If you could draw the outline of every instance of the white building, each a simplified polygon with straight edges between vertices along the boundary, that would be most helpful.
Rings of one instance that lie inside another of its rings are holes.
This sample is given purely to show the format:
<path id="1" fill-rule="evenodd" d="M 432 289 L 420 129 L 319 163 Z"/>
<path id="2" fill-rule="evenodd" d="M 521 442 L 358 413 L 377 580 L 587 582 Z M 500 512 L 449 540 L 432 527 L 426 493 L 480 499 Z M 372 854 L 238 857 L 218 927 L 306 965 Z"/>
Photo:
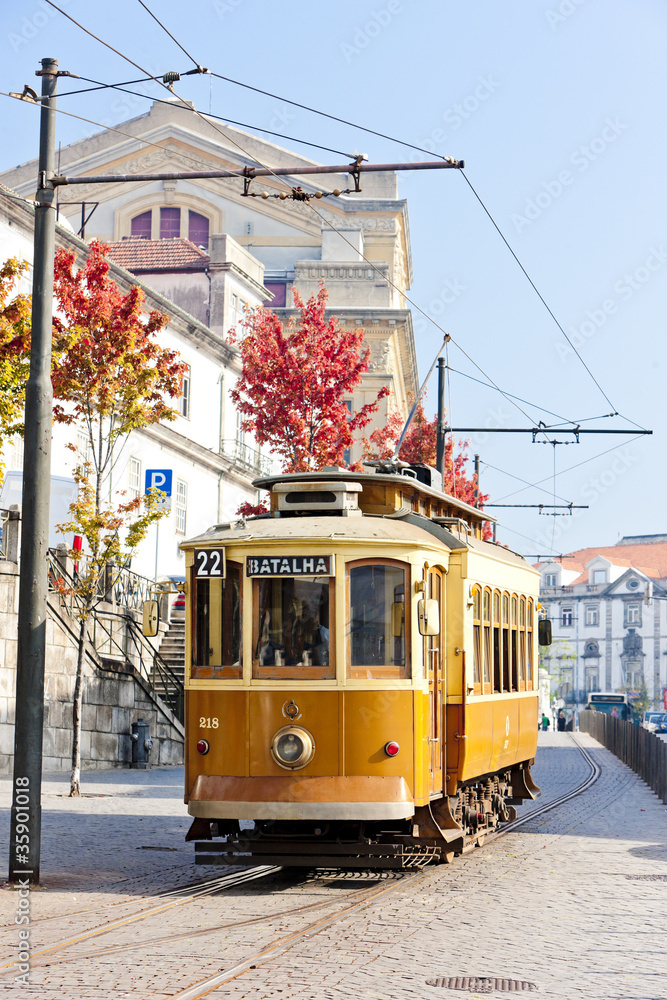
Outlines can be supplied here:
<path id="1" fill-rule="evenodd" d="M 169 325 L 159 334 L 162 345 L 177 350 L 188 367 L 177 420 L 132 432 L 123 450 L 121 460 L 113 473 L 112 487 L 133 493 L 144 492 L 148 470 L 170 470 L 172 474 L 172 509 L 141 546 L 131 568 L 149 578 L 184 574 L 184 557 L 177 547 L 186 535 L 196 535 L 214 523 L 233 517 L 240 503 L 257 498 L 250 481 L 271 466 L 238 432 L 237 414 L 228 395 L 240 371 L 237 349 L 225 342 L 222 336 L 114 263 L 110 274 L 124 292 L 134 283 L 144 290 L 146 310 L 156 309 L 169 315 Z M 220 266 L 217 281 L 220 295 L 241 295 L 252 307 L 268 297 L 262 284 L 263 268 L 257 261 L 250 269 L 246 261 L 247 253 L 228 238 L 219 245 Z M 0 260 L 13 256 L 32 262 L 34 211 L 31 203 L 0 187 Z M 70 442 L 83 449 L 85 437 L 74 428 L 55 425 L 52 452 L 52 525 L 66 518 L 68 483 L 73 496 L 72 470 L 78 459 L 66 446 Z M 6 449 L 7 476 L 0 499 L 1 508 L 20 502 L 23 458 L 22 440 L 17 440 Z M 82 264 L 88 247 L 64 225 L 57 227 L 57 245 L 75 250 Z M 31 274 L 21 281 L 20 291 L 31 292 Z M 51 544 L 63 539 L 71 546 L 73 540 L 51 532 Z"/>
<path id="2" fill-rule="evenodd" d="M 584 705 L 589 691 L 639 691 L 645 686 L 654 705 L 663 707 L 663 692 L 667 687 L 667 535 L 626 536 L 613 546 L 580 550 L 553 561 L 540 564 L 541 580 L 540 600 L 552 625 L 554 642 L 542 654 L 541 661 L 551 674 L 553 692 L 569 706 Z"/>

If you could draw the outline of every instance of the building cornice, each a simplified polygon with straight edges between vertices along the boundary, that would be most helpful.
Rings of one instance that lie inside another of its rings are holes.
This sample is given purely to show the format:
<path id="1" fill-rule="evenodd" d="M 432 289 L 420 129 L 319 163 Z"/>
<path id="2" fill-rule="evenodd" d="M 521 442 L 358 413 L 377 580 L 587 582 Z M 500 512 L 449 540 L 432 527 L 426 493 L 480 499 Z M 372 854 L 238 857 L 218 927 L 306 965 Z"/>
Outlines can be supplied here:
<path id="1" fill-rule="evenodd" d="M 137 429 L 134 433 L 147 437 L 153 442 L 165 447 L 198 466 L 218 475 L 225 475 L 226 479 L 253 493 L 252 481 L 256 476 L 257 472 L 248 472 L 235 465 L 234 461 L 227 457 L 204 447 L 190 438 L 183 435 L 167 424 L 161 423 Z"/>

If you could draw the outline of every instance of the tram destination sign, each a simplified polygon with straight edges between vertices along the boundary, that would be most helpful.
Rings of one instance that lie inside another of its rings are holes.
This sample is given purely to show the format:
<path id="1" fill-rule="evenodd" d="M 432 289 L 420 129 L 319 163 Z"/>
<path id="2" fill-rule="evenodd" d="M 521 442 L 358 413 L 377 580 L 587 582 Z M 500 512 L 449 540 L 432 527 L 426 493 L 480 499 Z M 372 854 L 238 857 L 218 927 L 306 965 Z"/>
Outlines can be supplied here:
<path id="1" fill-rule="evenodd" d="M 260 555 L 246 558 L 246 573 L 247 577 L 268 576 L 276 577 L 283 576 L 332 576 L 335 572 L 335 556 L 331 555 L 286 555 L 278 556 Z"/>

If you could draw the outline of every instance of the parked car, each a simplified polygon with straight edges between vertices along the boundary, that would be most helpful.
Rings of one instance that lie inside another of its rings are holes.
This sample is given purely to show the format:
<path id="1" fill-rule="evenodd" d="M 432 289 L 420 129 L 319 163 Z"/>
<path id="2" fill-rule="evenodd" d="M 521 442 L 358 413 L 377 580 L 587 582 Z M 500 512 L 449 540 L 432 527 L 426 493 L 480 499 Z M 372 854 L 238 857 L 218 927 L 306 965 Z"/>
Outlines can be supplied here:
<path id="1" fill-rule="evenodd" d="M 185 621 L 185 593 L 177 593 L 175 596 L 171 605 L 169 622 L 180 621 Z"/>
<path id="2" fill-rule="evenodd" d="M 667 731 L 667 728 L 663 729 L 665 722 L 665 713 L 656 711 L 645 711 L 641 726 L 651 732 L 663 731 Z"/>
<path id="3" fill-rule="evenodd" d="M 661 717 L 657 725 L 656 733 L 660 734 L 667 734 L 667 713 L 661 713 Z"/>

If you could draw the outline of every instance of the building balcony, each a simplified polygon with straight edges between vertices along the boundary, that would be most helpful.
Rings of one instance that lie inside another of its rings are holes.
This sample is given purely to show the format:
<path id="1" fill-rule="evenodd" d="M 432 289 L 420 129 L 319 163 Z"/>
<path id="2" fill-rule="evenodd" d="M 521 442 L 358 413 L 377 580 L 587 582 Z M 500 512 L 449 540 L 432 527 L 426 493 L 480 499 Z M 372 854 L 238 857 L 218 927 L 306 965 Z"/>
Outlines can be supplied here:
<path id="1" fill-rule="evenodd" d="M 220 453 L 226 458 L 232 461 L 237 466 L 253 475 L 270 475 L 273 470 L 273 463 L 271 459 L 265 456 L 258 450 L 246 444 L 235 439 L 226 439 L 221 442 Z"/>

